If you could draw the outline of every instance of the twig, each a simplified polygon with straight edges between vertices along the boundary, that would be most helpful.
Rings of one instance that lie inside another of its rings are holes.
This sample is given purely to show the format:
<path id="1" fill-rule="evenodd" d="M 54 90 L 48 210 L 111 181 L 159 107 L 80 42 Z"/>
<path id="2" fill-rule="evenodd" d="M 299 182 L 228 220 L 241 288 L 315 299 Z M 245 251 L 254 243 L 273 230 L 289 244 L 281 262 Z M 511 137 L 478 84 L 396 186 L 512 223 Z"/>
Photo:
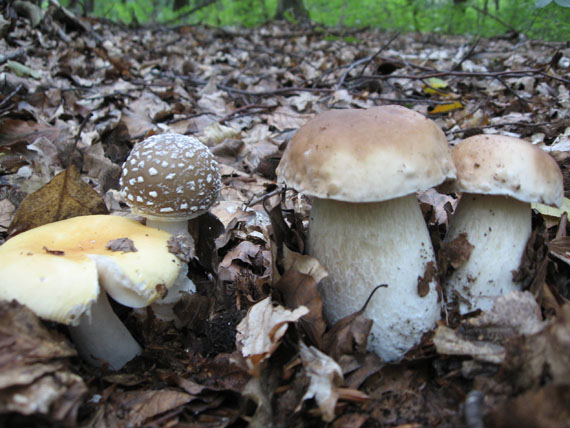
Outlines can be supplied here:
<path id="1" fill-rule="evenodd" d="M 370 61 L 372 57 L 366 57 L 355 61 L 348 66 L 341 76 L 335 87 L 338 90 L 343 84 L 348 74 L 351 70 L 355 68 L 359 65 Z"/>
<path id="2" fill-rule="evenodd" d="M 359 76 L 362 76 L 364 73 L 369 64 L 373 62 L 376 58 L 381 53 L 398 37 L 400 36 L 401 32 L 398 32 L 392 36 L 375 54 L 371 56 L 369 61 L 365 64 L 360 73 Z"/>
<path id="3" fill-rule="evenodd" d="M 13 91 L 0 102 L 0 108 L 4 107 L 4 105 L 8 104 L 9 101 L 22 89 L 23 85 L 21 84 L 19 84 Z"/>
<path id="4" fill-rule="evenodd" d="M 480 40 L 480 37 L 477 37 L 473 43 L 471 45 L 469 49 L 463 56 L 459 61 L 459 62 L 452 67 L 451 71 L 456 71 L 462 64 L 465 60 L 466 60 L 472 55 L 475 48 L 478 44 Z"/>
<path id="5" fill-rule="evenodd" d="M 227 115 L 218 120 L 219 123 L 225 122 L 233 117 L 235 117 L 246 111 L 255 109 L 259 109 L 264 111 L 269 109 L 273 107 L 265 105 L 257 104 L 249 104 L 240 107 L 235 110 Z"/>
<path id="6" fill-rule="evenodd" d="M 500 123 L 489 125 L 472 127 L 453 131 L 449 131 L 449 133 L 454 134 L 458 134 L 468 132 L 475 130 L 491 129 L 492 128 L 509 126 L 522 127 L 534 127 L 532 128 L 551 125 L 561 123 L 564 121 L 562 120 L 558 120 L 560 121 L 548 122 L 533 123 L 527 122 L 508 122 Z"/>
<path id="7" fill-rule="evenodd" d="M 318 93 L 322 92 L 327 93 L 334 92 L 334 89 L 328 88 L 315 88 L 301 87 L 279 88 L 273 90 L 251 91 L 244 90 L 223 85 L 217 85 L 218 88 L 227 92 L 232 92 L 238 94 L 249 96 L 257 96 L 278 95 L 290 93 L 295 92 L 313 92 Z"/>

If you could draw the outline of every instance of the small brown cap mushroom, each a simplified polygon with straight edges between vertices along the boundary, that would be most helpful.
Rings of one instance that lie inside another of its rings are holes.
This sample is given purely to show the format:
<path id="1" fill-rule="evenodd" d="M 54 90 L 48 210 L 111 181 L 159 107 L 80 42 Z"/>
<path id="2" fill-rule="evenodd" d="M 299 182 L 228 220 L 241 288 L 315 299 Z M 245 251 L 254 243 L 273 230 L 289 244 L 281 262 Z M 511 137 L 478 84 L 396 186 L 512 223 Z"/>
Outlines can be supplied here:
<path id="1" fill-rule="evenodd" d="M 124 164 L 120 184 L 122 193 L 134 213 L 154 220 L 180 220 L 194 218 L 207 211 L 218 199 L 221 183 L 218 165 L 209 149 L 195 138 L 177 134 L 164 134 L 152 136 L 135 145 Z"/>

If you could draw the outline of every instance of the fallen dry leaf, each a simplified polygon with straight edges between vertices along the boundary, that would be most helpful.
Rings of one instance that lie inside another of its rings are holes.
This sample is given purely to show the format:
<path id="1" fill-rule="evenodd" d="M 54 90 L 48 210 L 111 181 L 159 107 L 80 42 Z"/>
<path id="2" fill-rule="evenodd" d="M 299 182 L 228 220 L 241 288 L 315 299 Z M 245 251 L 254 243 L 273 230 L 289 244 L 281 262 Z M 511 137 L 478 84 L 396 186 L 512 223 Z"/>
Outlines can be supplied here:
<path id="1" fill-rule="evenodd" d="M 491 411 L 484 419 L 486 428 L 568 428 L 570 419 L 570 408 L 568 404 L 570 401 L 570 385 L 549 385 L 536 390 L 531 390 L 517 397 L 508 400 Z"/>
<path id="2" fill-rule="evenodd" d="M 49 183 L 37 191 L 27 196 L 18 207 L 8 231 L 9 235 L 14 235 L 45 224 L 77 216 L 101 214 L 108 214 L 106 206 L 100 195 L 81 179 L 79 172 L 74 165 L 56 175 Z"/>
<path id="3" fill-rule="evenodd" d="M 269 358 L 279 345 L 288 328 L 288 323 L 297 321 L 310 311 L 304 306 L 299 307 L 292 311 L 279 306 L 274 306 L 269 296 L 250 308 L 247 314 L 237 327 L 236 345 L 245 360 L 251 374 L 259 376 L 260 366 L 262 362 Z"/>
<path id="4" fill-rule="evenodd" d="M 339 397 L 339 393 L 338 389 L 344 380 L 340 366 L 330 357 L 312 346 L 307 346 L 301 342 L 299 346 L 300 348 L 300 355 L 306 375 L 310 377 L 310 384 L 308 389 L 302 399 L 303 401 L 313 398 L 315 399 L 321 412 L 323 420 L 330 423 L 335 417 L 335 407 Z"/>
<path id="5" fill-rule="evenodd" d="M 439 326 L 436 330 L 433 340 L 438 353 L 448 355 L 464 355 L 469 356 L 477 360 L 497 364 L 501 364 L 505 359 L 506 353 L 505 346 L 508 340 L 521 335 L 532 335 L 542 330 L 546 324 L 542 321 L 539 307 L 532 295 L 527 292 L 512 292 L 497 298 L 492 309 L 487 312 L 482 312 L 479 316 L 465 320 L 456 331 L 445 326 Z"/>
<path id="6" fill-rule="evenodd" d="M 76 351 L 63 336 L 47 330 L 39 320 L 30 310 L 16 302 L 2 301 L 0 305 L 0 414 L 12 412 L 28 415 L 42 416 L 55 423 L 74 424 L 80 404 L 87 391 L 87 387 L 81 377 L 73 373 L 66 367 L 65 359 L 76 356 Z"/>
<path id="7" fill-rule="evenodd" d="M 326 329 L 326 323 L 323 317 L 323 303 L 317 289 L 317 283 L 312 275 L 304 274 L 296 270 L 288 270 L 273 287 L 281 292 L 284 305 L 291 309 L 295 309 L 299 307 L 306 307 L 309 313 L 299 320 L 299 325 L 303 331 L 307 334 L 311 342 L 317 347 L 322 348 L 323 336 Z"/>

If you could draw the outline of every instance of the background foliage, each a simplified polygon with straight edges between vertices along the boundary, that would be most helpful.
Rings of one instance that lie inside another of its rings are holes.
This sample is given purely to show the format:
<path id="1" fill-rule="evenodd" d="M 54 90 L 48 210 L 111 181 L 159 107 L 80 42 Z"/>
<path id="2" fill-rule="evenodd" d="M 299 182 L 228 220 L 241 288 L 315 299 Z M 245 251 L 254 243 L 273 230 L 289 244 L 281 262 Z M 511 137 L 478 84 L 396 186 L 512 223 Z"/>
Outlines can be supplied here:
<path id="1" fill-rule="evenodd" d="M 540 0 L 538 4 L 545 7 L 537 7 L 535 0 L 324 0 L 302 0 L 312 22 L 329 27 L 347 27 L 352 28 L 371 27 L 395 30 L 495 36 L 515 31 L 532 38 L 561 41 L 570 40 L 570 8 L 563 6 L 567 0 L 551 1 Z M 171 24 L 207 24 L 215 26 L 229 26 L 236 25 L 249 27 L 259 25 L 274 18 L 278 3 L 289 4 L 290 0 L 123 0 L 65 0 L 63 4 L 84 13 L 128 24 L 166 23 Z M 293 21 L 299 19 L 293 13 L 286 13 L 285 17 Z"/>

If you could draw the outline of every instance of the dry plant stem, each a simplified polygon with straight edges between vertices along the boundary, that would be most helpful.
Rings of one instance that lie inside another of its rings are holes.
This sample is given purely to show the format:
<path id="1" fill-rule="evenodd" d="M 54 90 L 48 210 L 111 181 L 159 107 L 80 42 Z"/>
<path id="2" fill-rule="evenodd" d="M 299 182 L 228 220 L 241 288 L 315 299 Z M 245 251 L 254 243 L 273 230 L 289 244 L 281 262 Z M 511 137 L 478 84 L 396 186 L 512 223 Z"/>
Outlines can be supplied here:
<path id="1" fill-rule="evenodd" d="M 494 195 L 478 195 L 465 193 L 462 197 L 451 220 L 446 240 L 450 241 L 461 233 L 467 233 L 467 238 L 474 248 L 468 261 L 450 276 L 446 285 L 447 294 L 453 300 L 458 297 L 460 304 L 459 308 L 462 314 L 478 309 L 487 310 L 492 308 L 495 297 L 520 289 L 519 285 L 513 282 L 513 271 L 519 268 L 524 250 L 531 233 L 531 208 L 529 203 L 519 201 L 510 197 Z"/>
<path id="2" fill-rule="evenodd" d="M 90 313 L 82 316 L 77 326 L 70 326 L 69 331 L 79 353 L 86 361 L 95 366 L 100 366 L 106 362 L 114 370 L 119 370 L 129 361 L 141 353 L 142 349 L 112 309 L 105 292 L 101 291 L 97 300 L 91 307 Z"/>
<path id="3" fill-rule="evenodd" d="M 435 278 L 429 283 L 429 291 L 425 297 L 418 296 L 418 278 L 424 276 L 427 265 L 435 259 L 432 245 L 415 194 L 379 203 L 351 203 L 316 198 L 313 203 L 310 221 L 309 252 L 325 266 L 330 275 L 320 283 L 320 291 L 324 301 L 325 315 L 331 323 L 360 310 L 373 289 L 379 284 L 386 283 L 389 287 L 378 290 L 369 303 L 363 315 L 374 320 L 368 346 L 387 362 L 399 359 L 412 347 L 419 342 L 423 334 L 433 328 L 440 314 Z"/>

